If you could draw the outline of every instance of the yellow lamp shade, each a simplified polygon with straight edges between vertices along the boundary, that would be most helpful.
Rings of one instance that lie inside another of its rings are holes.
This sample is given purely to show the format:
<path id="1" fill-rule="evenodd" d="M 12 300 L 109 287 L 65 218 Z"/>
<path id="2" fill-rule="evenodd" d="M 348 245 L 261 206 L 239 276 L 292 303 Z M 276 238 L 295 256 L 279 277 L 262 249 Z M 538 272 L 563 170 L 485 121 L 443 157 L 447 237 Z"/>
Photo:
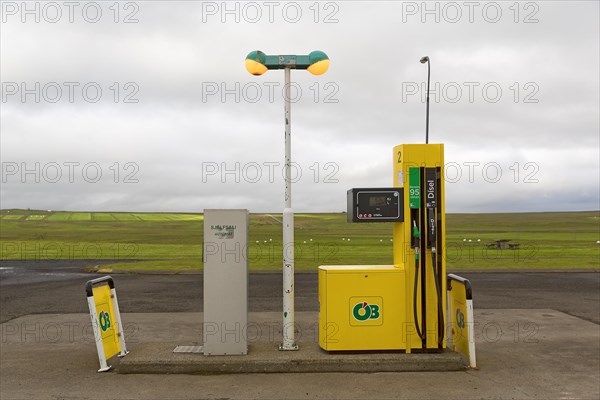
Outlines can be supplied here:
<path id="1" fill-rule="evenodd" d="M 315 75 L 322 75 L 328 70 L 330 63 L 329 57 L 322 51 L 317 50 L 313 51 L 309 54 L 309 65 L 307 69 L 309 72 Z"/>
<path id="2" fill-rule="evenodd" d="M 248 72 L 253 75 L 261 75 L 265 73 L 268 69 L 266 65 L 266 56 L 263 52 L 256 50 L 258 51 L 253 51 L 248 54 L 245 60 L 245 65 Z"/>
<path id="3" fill-rule="evenodd" d="M 330 60 L 328 59 L 324 59 L 326 60 L 319 61 L 311 65 L 307 68 L 308 71 L 314 75 L 321 75 L 325 73 L 328 69 L 330 64 Z"/>
<path id="4" fill-rule="evenodd" d="M 245 61 L 245 65 L 248 72 L 253 75 L 260 75 L 264 74 L 267 70 L 267 67 L 259 62 L 250 59 L 246 59 Z"/>

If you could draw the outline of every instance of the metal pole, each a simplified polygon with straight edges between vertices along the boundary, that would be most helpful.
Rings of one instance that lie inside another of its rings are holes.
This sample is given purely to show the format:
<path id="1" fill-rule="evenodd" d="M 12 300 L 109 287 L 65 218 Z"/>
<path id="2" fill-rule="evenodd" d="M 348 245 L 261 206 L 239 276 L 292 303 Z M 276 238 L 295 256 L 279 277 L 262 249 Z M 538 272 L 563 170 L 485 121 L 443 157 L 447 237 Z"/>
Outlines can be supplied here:
<path id="1" fill-rule="evenodd" d="M 291 72 L 290 68 L 285 68 L 285 145 L 285 208 L 283 212 L 283 328 L 282 330 L 283 342 L 279 347 L 280 350 L 297 350 L 298 348 L 295 342 L 294 311 L 294 213 L 292 208 L 291 195 L 291 88 Z"/>
<path id="2" fill-rule="evenodd" d="M 429 91 L 430 85 L 430 64 L 431 62 L 429 58 L 428 59 L 427 63 L 428 67 L 428 71 L 427 88 L 426 109 L 426 144 L 428 144 L 429 132 L 429 97 L 430 89 Z"/>

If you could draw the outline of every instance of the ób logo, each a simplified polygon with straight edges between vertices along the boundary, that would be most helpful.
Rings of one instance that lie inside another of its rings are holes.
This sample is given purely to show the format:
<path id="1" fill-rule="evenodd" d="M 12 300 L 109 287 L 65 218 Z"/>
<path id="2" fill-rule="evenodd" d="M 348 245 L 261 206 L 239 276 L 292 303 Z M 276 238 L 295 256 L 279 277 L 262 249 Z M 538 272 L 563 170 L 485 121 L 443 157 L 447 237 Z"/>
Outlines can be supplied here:
<path id="1" fill-rule="evenodd" d="M 369 304 L 365 301 L 357 303 L 353 308 L 352 314 L 355 319 L 359 321 L 375 320 L 380 317 L 380 307 L 375 304 Z"/>
<path id="2" fill-rule="evenodd" d="M 106 332 L 111 326 L 111 322 L 109 313 L 104 311 L 101 311 L 99 315 L 99 319 L 100 327 L 103 332 Z"/>
<path id="3" fill-rule="evenodd" d="M 465 317 L 464 315 L 458 307 L 456 310 L 456 321 L 459 328 L 463 329 L 465 325 Z"/>

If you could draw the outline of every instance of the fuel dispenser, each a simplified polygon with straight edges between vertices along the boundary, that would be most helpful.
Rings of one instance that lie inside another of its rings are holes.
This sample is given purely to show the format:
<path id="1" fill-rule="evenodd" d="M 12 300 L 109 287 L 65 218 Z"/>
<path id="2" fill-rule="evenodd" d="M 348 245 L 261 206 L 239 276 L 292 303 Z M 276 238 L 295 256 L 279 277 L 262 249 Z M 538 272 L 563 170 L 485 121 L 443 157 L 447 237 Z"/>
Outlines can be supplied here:
<path id="1" fill-rule="evenodd" d="M 393 188 L 350 189 L 347 194 L 347 217 L 349 222 L 390 222 L 393 226 L 393 265 L 319 266 L 319 342 L 322 349 L 329 351 L 396 350 L 415 351 L 439 351 L 446 348 L 445 328 L 446 324 L 445 204 L 444 199 L 444 144 L 403 144 L 393 148 Z"/>

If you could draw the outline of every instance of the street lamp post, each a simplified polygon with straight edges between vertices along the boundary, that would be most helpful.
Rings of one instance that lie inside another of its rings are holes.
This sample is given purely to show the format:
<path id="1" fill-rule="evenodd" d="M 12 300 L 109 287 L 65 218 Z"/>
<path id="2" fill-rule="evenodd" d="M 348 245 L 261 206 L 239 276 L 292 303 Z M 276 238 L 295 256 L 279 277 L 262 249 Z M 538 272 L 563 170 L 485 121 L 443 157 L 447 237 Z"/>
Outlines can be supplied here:
<path id="1" fill-rule="evenodd" d="M 246 68 L 252 75 L 261 75 L 270 69 L 284 69 L 285 83 L 284 87 L 285 147 L 285 207 L 283 213 L 283 334 L 283 340 L 279 350 L 299 350 L 295 342 L 294 309 L 294 212 L 292 207 L 291 174 L 291 69 L 306 69 L 314 75 L 320 75 L 326 72 L 329 66 L 329 59 L 325 53 L 320 51 L 314 51 L 307 55 L 286 55 L 270 56 L 260 51 L 253 51 L 247 55 L 245 62 Z"/>
<path id="2" fill-rule="evenodd" d="M 428 144 L 429 134 L 429 98 L 430 76 L 430 60 L 428 56 L 425 56 L 420 59 L 421 64 L 422 63 L 427 63 L 428 66 L 427 85 L 426 110 L 426 144 Z"/>

